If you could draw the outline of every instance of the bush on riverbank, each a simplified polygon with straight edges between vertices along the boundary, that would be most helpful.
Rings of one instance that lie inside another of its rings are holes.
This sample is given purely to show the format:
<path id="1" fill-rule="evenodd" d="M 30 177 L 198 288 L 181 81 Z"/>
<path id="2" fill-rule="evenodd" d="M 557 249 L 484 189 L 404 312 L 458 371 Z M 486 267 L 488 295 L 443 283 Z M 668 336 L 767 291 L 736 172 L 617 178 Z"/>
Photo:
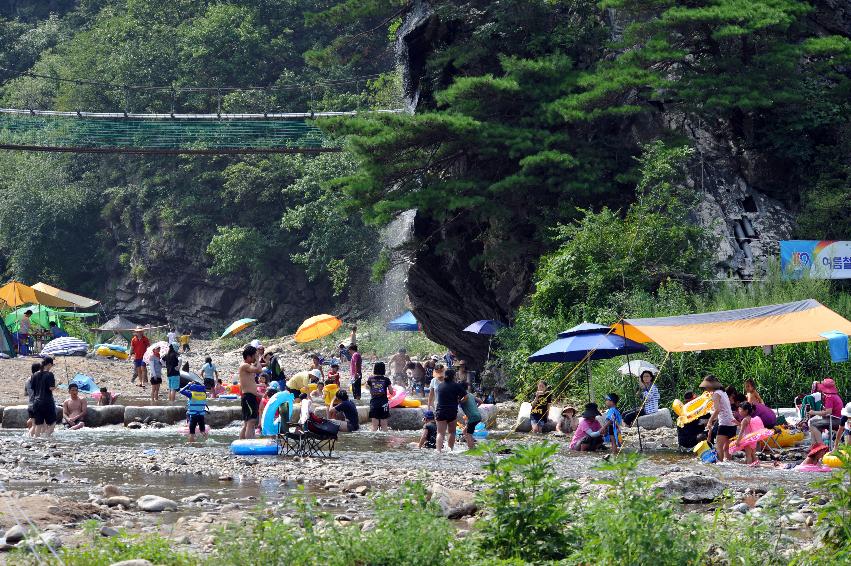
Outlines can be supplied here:
<path id="1" fill-rule="evenodd" d="M 302 565 L 331 564 L 342 566 L 411 564 L 435 566 L 459 564 L 654 564 L 675 566 L 705 564 L 798 564 L 839 563 L 851 557 L 851 458 L 846 454 L 844 468 L 819 482 L 828 503 L 812 503 L 820 512 L 814 529 L 820 543 L 800 548 L 805 539 L 789 537 L 779 530 L 779 516 L 786 511 L 781 497 L 761 509 L 762 515 L 725 511 L 723 500 L 713 516 L 685 510 L 678 502 L 666 498 L 653 486 L 655 479 L 636 474 L 641 456 L 626 453 L 597 467 L 606 477 L 596 482 L 605 486 L 599 496 L 578 494 L 576 483 L 556 478 L 551 460 L 557 445 L 535 444 L 515 447 L 511 455 L 503 458 L 496 446 L 483 445 L 479 451 L 487 456 L 487 483 L 479 498 L 483 513 L 467 537 L 460 538 L 418 482 L 375 497 L 375 516 L 370 529 L 354 524 L 336 524 L 307 498 L 297 498 L 294 517 L 255 518 L 238 525 L 228 525 L 218 533 L 213 551 L 207 556 L 175 549 L 168 539 L 155 535 L 102 537 L 94 526 L 87 528 L 92 540 L 78 548 L 62 548 L 58 555 L 67 566 L 106 566 L 120 560 L 143 557 L 155 563 L 184 566 Z M 56 557 L 41 549 L 38 558 L 21 550 L 10 556 L 16 564 L 58 564 Z"/>

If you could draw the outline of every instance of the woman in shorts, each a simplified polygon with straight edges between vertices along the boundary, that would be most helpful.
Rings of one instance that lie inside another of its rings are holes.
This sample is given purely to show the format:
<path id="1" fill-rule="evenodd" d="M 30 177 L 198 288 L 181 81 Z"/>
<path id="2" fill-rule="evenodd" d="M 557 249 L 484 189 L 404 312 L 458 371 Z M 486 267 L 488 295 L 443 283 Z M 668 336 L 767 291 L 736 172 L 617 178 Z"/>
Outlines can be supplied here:
<path id="1" fill-rule="evenodd" d="M 456 423 L 459 403 L 467 399 L 467 390 L 455 382 L 456 370 L 446 369 L 443 382 L 438 385 L 436 397 L 437 397 L 435 416 L 437 424 L 437 451 L 442 452 L 444 439 L 448 436 L 448 446 L 450 451 L 454 449 Z"/>

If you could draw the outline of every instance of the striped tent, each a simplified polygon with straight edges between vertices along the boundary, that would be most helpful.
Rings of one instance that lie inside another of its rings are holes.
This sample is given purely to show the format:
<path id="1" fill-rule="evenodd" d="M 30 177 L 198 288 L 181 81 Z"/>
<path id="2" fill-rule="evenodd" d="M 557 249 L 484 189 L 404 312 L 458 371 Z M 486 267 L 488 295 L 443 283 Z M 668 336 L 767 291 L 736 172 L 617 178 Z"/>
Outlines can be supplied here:
<path id="1" fill-rule="evenodd" d="M 746 347 L 768 346 L 827 340 L 824 335 L 837 332 L 846 335 L 851 335 L 851 322 L 815 300 L 809 299 L 801 301 L 751 308 L 679 316 L 636 319 L 626 319 L 612 326 L 614 333 L 641 343 L 653 342 L 669 352 L 684 352 Z"/>

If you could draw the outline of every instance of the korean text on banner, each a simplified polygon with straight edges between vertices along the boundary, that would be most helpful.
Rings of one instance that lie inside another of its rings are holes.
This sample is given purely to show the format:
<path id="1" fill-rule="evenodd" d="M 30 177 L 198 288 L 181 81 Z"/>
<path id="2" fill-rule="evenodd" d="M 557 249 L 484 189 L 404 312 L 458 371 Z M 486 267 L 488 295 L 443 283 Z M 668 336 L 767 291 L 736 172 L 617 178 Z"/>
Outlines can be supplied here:
<path id="1" fill-rule="evenodd" d="M 780 242 L 781 267 L 785 277 L 795 279 L 803 277 L 810 277 L 820 279 L 851 279 L 851 241 L 836 241 L 793 240 Z"/>

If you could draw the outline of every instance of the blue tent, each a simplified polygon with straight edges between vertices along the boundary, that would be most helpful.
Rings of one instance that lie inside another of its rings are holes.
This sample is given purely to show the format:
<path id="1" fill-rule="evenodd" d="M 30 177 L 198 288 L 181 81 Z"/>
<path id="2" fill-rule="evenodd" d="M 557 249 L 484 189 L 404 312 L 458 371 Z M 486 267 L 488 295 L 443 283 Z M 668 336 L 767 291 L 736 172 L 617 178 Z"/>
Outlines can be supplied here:
<path id="1" fill-rule="evenodd" d="M 410 310 L 402 315 L 392 320 L 386 325 L 386 330 L 391 331 L 415 332 L 419 331 L 419 326 L 415 317 Z"/>

